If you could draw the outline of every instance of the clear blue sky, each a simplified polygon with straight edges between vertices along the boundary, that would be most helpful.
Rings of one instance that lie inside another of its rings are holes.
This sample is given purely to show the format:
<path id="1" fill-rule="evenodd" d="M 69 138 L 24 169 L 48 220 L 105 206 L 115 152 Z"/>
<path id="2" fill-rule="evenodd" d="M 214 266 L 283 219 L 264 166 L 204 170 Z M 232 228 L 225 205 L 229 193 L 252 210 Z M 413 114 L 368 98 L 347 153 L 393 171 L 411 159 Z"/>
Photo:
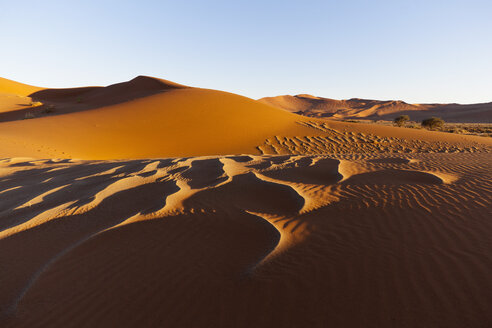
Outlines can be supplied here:
<path id="1" fill-rule="evenodd" d="M 105 85 L 127 80 L 137 75 L 151 75 L 189 85 L 224 90 L 255 98 L 285 94 L 306 93 L 340 99 L 349 98 L 400 99 L 410 102 L 456 102 L 467 103 L 492 101 L 492 0 L 367 0 L 325 1 L 211 0 L 207 1 L 187 0 L 162 1 L 64 0 L 9 1 L 0 0 L 0 76 L 26 83 L 50 87 L 66 87 L 88 85 Z"/>

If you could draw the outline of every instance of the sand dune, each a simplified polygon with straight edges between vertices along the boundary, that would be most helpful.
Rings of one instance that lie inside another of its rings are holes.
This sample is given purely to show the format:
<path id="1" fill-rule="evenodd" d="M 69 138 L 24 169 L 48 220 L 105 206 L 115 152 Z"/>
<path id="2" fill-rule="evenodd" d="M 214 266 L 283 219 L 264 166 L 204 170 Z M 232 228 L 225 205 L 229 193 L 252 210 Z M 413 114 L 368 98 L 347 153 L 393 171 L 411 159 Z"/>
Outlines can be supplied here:
<path id="1" fill-rule="evenodd" d="M 492 138 L 487 138 L 305 117 L 241 96 L 220 91 L 190 87 L 155 78 L 141 76 L 126 82 L 104 87 L 50 89 L 27 86 L 8 80 L 0 80 L 0 327 L 326 327 L 491 327 L 492 290 L 491 215 L 492 199 Z"/>
<path id="2" fill-rule="evenodd" d="M 38 110 L 31 110 L 35 118 L 26 120 L 11 120 L 0 123 L 0 157 L 27 156 L 37 158 L 120 159 L 210 155 L 277 153 L 269 146 L 275 138 L 331 137 L 339 133 L 363 133 L 374 136 L 398 138 L 408 140 L 421 140 L 427 142 L 453 144 L 456 149 L 461 149 L 492 144 L 491 140 L 482 140 L 466 136 L 452 136 L 442 133 L 352 124 L 310 119 L 281 110 L 238 95 L 212 90 L 187 87 L 163 80 L 147 77 L 138 77 L 130 81 L 106 87 L 94 87 L 67 89 L 45 89 L 32 93 L 30 97 L 43 103 Z M 352 149 L 359 143 L 349 138 L 343 141 L 344 148 Z M 43 113 L 45 106 L 54 106 L 53 112 Z M 10 111 L 3 114 L 10 115 L 19 111 Z M 309 147 L 309 154 L 317 147 Z M 313 145 L 320 143 L 313 140 Z"/>
<path id="3" fill-rule="evenodd" d="M 19 156 L 97 159 L 118 158 L 140 158 L 257 152 L 256 148 L 269 136 L 277 134 L 304 134 L 311 130 L 296 123 L 297 116 L 238 95 L 208 89 L 188 88 L 153 78 L 141 77 L 128 82 L 103 88 L 84 88 L 57 90 L 45 90 L 37 92 L 35 98 L 55 105 L 55 112 L 47 114 L 38 113 L 34 119 L 5 122 L 1 123 L 0 142 L 4 141 L 1 156 Z M 81 92 L 86 96 L 78 103 Z M 122 102 L 122 99 L 129 96 L 133 99 Z M 106 104 L 111 100 L 114 104 Z M 87 100 L 88 104 L 81 104 Z"/>
<path id="4" fill-rule="evenodd" d="M 492 226 L 489 220 L 492 190 L 489 154 L 429 154 L 375 155 L 309 156 L 234 156 L 155 160 L 113 161 L 87 161 L 5 160 L 1 162 L 2 230 L 0 237 L 0 262 L 3 268 L 0 302 L 4 322 L 13 327 L 148 326 L 199 327 L 343 327 L 485 327 L 492 319 L 488 310 L 492 304 L 490 237 Z M 440 175 L 455 176 L 454 183 L 443 181 Z"/>
<path id="5" fill-rule="evenodd" d="M 319 117 L 341 119 L 346 119 L 350 118 L 355 119 L 376 119 L 391 120 L 400 115 L 408 115 L 413 121 L 419 121 L 433 116 L 437 116 L 442 118 L 449 122 L 472 123 L 492 123 L 492 102 L 486 103 L 464 105 L 458 104 L 409 104 L 402 101 L 385 101 L 355 98 L 346 100 L 336 100 L 328 98 L 317 97 L 305 94 L 293 96 L 288 95 L 273 97 L 268 97 L 259 99 L 260 102 L 306 116 L 313 117 Z"/>

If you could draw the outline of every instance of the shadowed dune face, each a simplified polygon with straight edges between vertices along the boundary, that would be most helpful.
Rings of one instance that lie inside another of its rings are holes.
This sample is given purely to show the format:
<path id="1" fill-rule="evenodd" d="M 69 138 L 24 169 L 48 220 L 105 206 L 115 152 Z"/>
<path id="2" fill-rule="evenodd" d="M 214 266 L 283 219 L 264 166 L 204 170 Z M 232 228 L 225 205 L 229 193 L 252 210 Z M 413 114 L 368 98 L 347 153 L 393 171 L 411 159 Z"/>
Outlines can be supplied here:
<path id="1" fill-rule="evenodd" d="M 196 203 L 210 210 L 219 207 L 223 204 L 227 204 L 227 208 L 236 208 L 241 211 L 275 214 L 294 214 L 299 212 L 302 208 L 304 204 L 304 198 L 299 195 L 294 189 L 286 185 L 264 181 L 252 172 L 236 175 L 226 184 L 209 191 L 204 191 L 191 197 L 184 205 L 191 206 Z"/>
<path id="2" fill-rule="evenodd" d="M 306 157 L 302 157 L 301 159 L 291 163 L 286 167 L 282 167 L 276 170 L 275 169 L 264 172 L 262 174 L 271 178 L 293 182 L 308 184 L 332 184 L 340 181 L 343 177 L 339 172 L 338 168 L 339 162 L 338 160 L 328 159 L 322 159 L 314 161 L 310 158 Z"/>
<path id="3" fill-rule="evenodd" d="M 57 103 L 84 103 L 93 106 L 103 106 L 122 102 L 137 98 L 143 97 L 168 90 L 186 88 L 186 86 L 180 85 L 172 82 L 145 76 L 139 76 L 129 81 L 111 85 L 106 87 L 91 87 L 64 89 L 44 89 L 30 94 L 31 98 L 41 101 Z"/>
<path id="4" fill-rule="evenodd" d="M 197 327 L 385 327 L 443 326 L 448 327 L 478 327 L 492 321 L 489 311 L 492 301 L 490 236 L 492 227 L 489 217 L 492 198 L 490 154 L 445 154 L 269 156 L 254 155 L 121 161 L 57 161 L 14 159 L 0 161 L 0 261 L 2 268 L 0 287 L 1 325 L 12 327 L 148 326 Z M 443 176 L 457 178 L 444 181 Z"/>
<path id="5" fill-rule="evenodd" d="M 39 102 L 39 106 L 35 107 L 29 106 L 22 107 L 10 105 L 12 109 L 11 111 L 4 110 L 0 112 L 0 122 L 24 119 L 27 112 L 39 117 L 46 116 L 46 111 L 49 111 L 50 116 L 78 112 L 117 104 L 140 98 L 142 98 L 167 91 L 177 89 L 187 88 L 187 87 L 176 83 L 156 78 L 144 76 L 139 76 L 129 81 L 115 84 L 105 87 L 88 87 L 57 89 L 41 89 L 27 86 L 23 88 L 19 86 L 15 88 L 9 84 L 4 86 L 0 83 L 0 92 L 6 90 L 17 92 L 15 95 L 30 93 L 24 96 L 35 102 Z M 17 103 L 23 100 L 18 98 Z M 0 97 L 0 103 L 4 102 Z M 35 91 L 31 93 L 28 91 Z"/>

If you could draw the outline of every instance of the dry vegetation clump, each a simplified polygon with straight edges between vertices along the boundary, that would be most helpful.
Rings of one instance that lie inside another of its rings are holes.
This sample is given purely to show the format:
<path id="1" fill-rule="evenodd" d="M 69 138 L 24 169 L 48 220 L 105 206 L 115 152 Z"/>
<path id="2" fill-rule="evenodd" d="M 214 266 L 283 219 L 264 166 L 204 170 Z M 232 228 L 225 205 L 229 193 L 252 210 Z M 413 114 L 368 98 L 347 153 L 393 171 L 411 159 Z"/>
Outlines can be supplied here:
<path id="1" fill-rule="evenodd" d="M 421 126 L 430 130 L 434 130 L 441 129 L 444 125 L 444 120 L 440 119 L 442 118 L 434 117 L 430 117 L 432 118 L 424 119 L 421 124 Z"/>
<path id="2" fill-rule="evenodd" d="M 488 137 L 492 137 L 492 124 L 482 123 L 449 123 L 445 125 L 443 131 L 450 133 L 455 133 L 469 135 L 474 135 Z"/>
<path id="3" fill-rule="evenodd" d="M 410 128 L 417 129 L 421 129 L 422 127 L 421 125 L 416 122 L 410 122 L 410 123 L 405 126 L 405 127 Z"/>
<path id="4" fill-rule="evenodd" d="M 395 122 L 393 123 L 399 127 L 400 127 L 404 126 L 406 122 L 410 120 L 410 117 L 407 115 L 401 115 L 397 117 L 396 117 L 393 122 Z"/>
<path id="5" fill-rule="evenodd" d="M 444 132 L 453 133 L 467 135 L 472 135 L 488 137 L 492 137 L 492 123 L 444 123 L 441 129 L 436 129 Z M 355 123 L 367 123 L 388 126 L 397 125 L 395 122 L 397 118 L 396 117 L 393 121 L 376 119 L 372 120 L 366 119 L 358 119 L 360 120 L 348 119 L 342 120 L 340 121 Z M 415 129 L 419 129 L 426 128 L 419 122 L 409 120 L 404 123 L 403 127 Z"/>

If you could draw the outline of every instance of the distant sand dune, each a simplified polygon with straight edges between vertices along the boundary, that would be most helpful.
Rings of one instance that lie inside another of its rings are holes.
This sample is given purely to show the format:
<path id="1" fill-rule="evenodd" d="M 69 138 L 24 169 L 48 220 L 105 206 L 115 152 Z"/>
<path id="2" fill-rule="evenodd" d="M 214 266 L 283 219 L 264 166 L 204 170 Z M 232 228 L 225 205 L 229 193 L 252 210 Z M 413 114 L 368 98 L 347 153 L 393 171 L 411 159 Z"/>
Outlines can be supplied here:
<path id="1" fill-rule="evenodd" d="M 391 100 L 385 101 L 355 98 L 346 100 L 338 100 L 313 96 L 304 94 L 293 96 L 288 95 L 282 96 L 261 98 L 259 101 L 266 104 L 284 109 L 288 111 L 311 117 L 318 117 L 342 119 L 378 119 L 391 120 L 400 115 L 409 115 L 412 120 L 419 121 L 433 116 L 437 116 L 442 118 L 449 122 L 492 123 L 492 102 L 466 105 L 454 104 L 409 104 L 402 101 L 397 101 Z"/>

